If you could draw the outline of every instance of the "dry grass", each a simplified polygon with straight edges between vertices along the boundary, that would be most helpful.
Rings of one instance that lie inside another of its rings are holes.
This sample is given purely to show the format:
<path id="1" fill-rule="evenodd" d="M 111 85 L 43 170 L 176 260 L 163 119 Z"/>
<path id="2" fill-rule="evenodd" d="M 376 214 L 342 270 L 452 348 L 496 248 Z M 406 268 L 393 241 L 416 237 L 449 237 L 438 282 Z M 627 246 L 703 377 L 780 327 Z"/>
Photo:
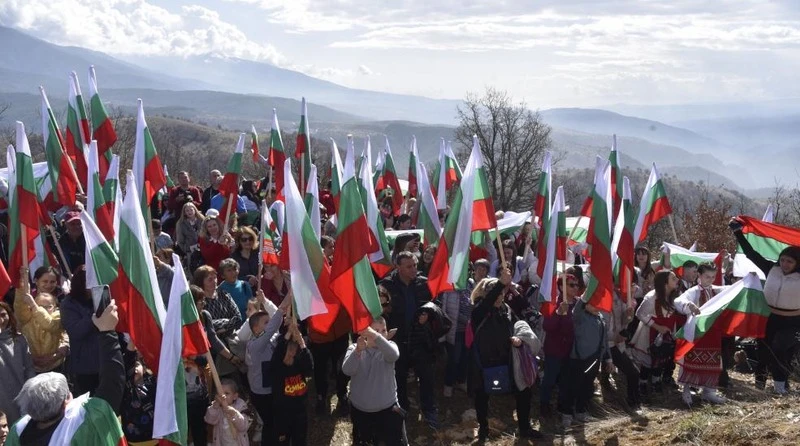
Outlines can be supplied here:
<path id="1" fill-rule="evenodd" d="M 558 419 L 534 420 L 534 426 L 546 435 L 546 439 L 535 442 L 515 438 L 514 400 L 512 396 L 495 397 L 490 401 L 491 433 L 487 446 L 543 444 L 564 445 L 730 445 L 797 444 L 800 437 L 800 398 L 796 396 L 778 397 L 769 391 L 758 391 L 752 387 L 752 377 L 733 373 L 734 387 L 725 393 L 730 402 L 719 407 L 701 403 L 695 396 L 696 405 L 690 410 L 684 406 L 677 390 L 651 397 L 641 417 L 625 413 L 620 395 L 622 391 L 598 391 L 591 409 L 591 415 L 595 420 L 582 426 L 574 426 L 565 432 L 560 429 Z M 442 428 L 436 433 L 419 420 L 420 414 L 413 404 L 407 422 L 410 445 L 441 446 L 477 444 L 474 438 L 476 426 L 472 409 L 472 400 L 462 393 L 456 392 L 452 398 L 437 397 Z M 333 416 L 321 417 L 310 415 L 309 444 L 343 446 L 351 444 L 351 426 L 348 419 Z M 413 402 L 416 397 L 416 384 L 409 384 L 409 391 Z M 538 397 L 534 395 L 534 416 L 538 415 Z"/>

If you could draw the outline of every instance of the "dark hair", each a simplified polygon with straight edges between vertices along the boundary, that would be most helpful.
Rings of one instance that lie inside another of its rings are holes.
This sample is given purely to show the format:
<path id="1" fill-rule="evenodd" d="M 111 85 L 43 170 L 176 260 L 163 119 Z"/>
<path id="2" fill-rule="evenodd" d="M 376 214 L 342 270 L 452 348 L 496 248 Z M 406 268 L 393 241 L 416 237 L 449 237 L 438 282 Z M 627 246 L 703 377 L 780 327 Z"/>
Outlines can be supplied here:
<path id="1" fill-rule="evenodd" d="M 237 383 L 233 379 L 229 378 L 222 378 L 219 383 L 223 386 L 228 386 L 232 389 L 234 393 L 239 393 L 239 387 Z"/>
<path id="2" fill-rule="evenodd" d="M 161 221 L 157 219 L 152 219 L 151 222 L 151 226 L 153 230 L 153 232 L 157 232 L 155 231 L 161 232 L 162 226 Z"/>
<path id="3" fill-rule="evenodd" d="M 666 289 L 670 276 L 673 272 L 670 270 L 662 270 L 655 273 L 654 284 L 654 289 L 656 298 L 655 303 L 656 311 L 661 310 L 667 310 L 671 311 L 674 310 L 675 289 L 668 295 Z"/>
<path id="4" fill-rule="evenodd" d="M 248 323 L 252 331 L 253 330 L 254 330 L 256 325 L 261 319 L 265 317 L 269 317 L 268 313 L 264 311 L 260 311 L 251 315 L 248 320 Z"/>
<path id="5" fill-rule="evenodd" d="M 6 311 L 8 315 L 9 320 L 8 322 L 8 326 L 7 330 L 11 332 L 12 337 L 16 337 L 20 334 L 17 328 L 17 321 L 14 313 L 10 305 L 4 301 L 0 301 L 0 308 Z"/>
<path id="6" fill-rule="evenodd" d="M 403 223 L 407 221 L 411 221 L 411 216 L 407 214 L 400 214 L 397 219 L 397 223 Z"/>
<path id="7" fill-rule="evenodd" d="M 190 284 L 190 291 L 192 295 L 193 300 L 195 303 L 204 299 L 206 298 L 205 293 L 202 288 L 196 285 L 192 284 L 191 286 Z"/>
<path id="8" fill-rule="evenodd" d="M 55 268 L 51 266 L 41 266 L 35 271 L 34 276 L 34 282 L 38 280 L 43 276 L 48 273 L 52 273 L 56 276 L 57 280 L 60 278 L 60 272 Z"/>
<path id="9" fill-rule="evenodd" d="M 785 256 L 794 259 L 796 263 L 796 267 L 795 272 L 800 271 L 800 247 L 794 246 L 788 246 L 782 250 L 778 258 Z"/>
<path id="10" fill-rule="evenodd" d="M 405 259 L 412 259 L 416 263 L 417 259 L 415 255 L 409 251 L 404 250 L 398 253 L 395 260 L 395 264 L 399 266 L 400 262 Z"/>
<path id="11" fill-rule="evenodd" d="M 327 248 L 327 247 L 335 244 L 335 239 L 332 237 L 326 235 L 322 235 L 320 239 L 320 244 L 322 248 Z"/>
<path id="12" fill-rule="evenodd" d="M 69 296 L 81 302 L 86 303 L 87 299 L 91 303 L 91 295 L 87 292 L 86 275 L 86 270 L 85 265 L 80 265 L 75 269 L 73 270 L 73 274 L 71 278 L 70 291 Z"/>
<path id="13" fill-rule="evenodd" d="M 639 267 L 635 258 L 634 259 L 634 265 L 640 268 L 641 277 L 646 280 L 646 279 L 655 272 L 652 268 L 651 261 L 652 260 L 650 251 L 644 246 L 640 246 L 635 249 L 635 255 L 641 253 L 645 253 L 647 256 L 647 260 L 644 268 Z"/>
<path id="14" fill-rule="evenodd" d="M 702 262 L 698 267 L 698 273 L 701 275 L 707 272 L 711 271 L 716 272 L 717 270 L 717 266 L 712 262 Z"/>
<path id="15" fill-rule="evenodd" d="M 698 268 L 698 263 L 692 260 L 686 260 L 688 261 L 684 262 L 683 267 L 684 270 L 688 268 Z"/>

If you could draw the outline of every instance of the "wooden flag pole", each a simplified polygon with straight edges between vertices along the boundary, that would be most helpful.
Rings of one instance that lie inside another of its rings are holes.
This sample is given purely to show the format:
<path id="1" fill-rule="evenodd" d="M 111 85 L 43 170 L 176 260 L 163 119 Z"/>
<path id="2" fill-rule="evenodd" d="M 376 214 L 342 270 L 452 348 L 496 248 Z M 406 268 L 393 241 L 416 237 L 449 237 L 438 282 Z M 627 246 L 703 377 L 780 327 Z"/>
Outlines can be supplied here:
<path id="1" fill-rule="evenodd" d="M 152 220 L 150 204 L 149 201 L 146 206 L 146 217 L 147 219 L 145 223 L 147 233 L 149 237 L 151 250 L 151 254 L 154 255 L 156 254 L 155 243 L 155 234 L 153 234 L 152 224 Z"/>
<path id="2" fill-rule="evenodd" d="M 265 230 L 265 222 L 262 216 L 261 223 L 261 230 L 258 236 L 259 238 L 257 245 L 258 249 L 257 253 L 259 257 L 258 258 L 258 270 L 257 281 L 256 286 L 254 292 L 258 292 L 261 288 L 261 284 L 263 273 L 263 251 L 265 247 L 263 245 L 264 239 L 263 235 Z M 266 206 L 266 200 L 262 200 L 262 214 L 263 216 L 263 211 Z"/>
<path id="3" fill-rule="evenodd" d="M 66 257 L 60 244 L 58 240 L 57 235 L 53 227 L 49 225 L 46 225 L 52 237 L 58 253 L 60 258 L 63 263 L 64 269 L 65 267 L 69 280 L 72 276 L 72 273 L 68 263 L 67 262 Z"/>
<path id="4" fill-rule="evenodd" d="M 677 235 L 672 214 L 668 214 L 668 216 L 672 232 L 673 237 L 676 244 L 680 245 Z"/>
<path id="5" fill-rule="evenodd" d="M 272 198 L 273 180 L 273 176 L 274 168 L 270 165 L 268 163 L 268 169 L 269 171 L 268 175 L 267 196 L 267 200 L 269 200 Z M 266 202 L 263 204 L 266 205 Z"/>
<path id="6" fill-rule="evenodd" d="M 583 217 L 582 215 L 579 215 L 577 220 L 570 233 L 567 239 L 567 246 L 569 245 L 569 241 L 573 239 L 572 238 L 577 229 L 580 222 Z"/>
<path id="7" fill-rule="evenodd" d="M 221 235 L 227 234 L 230 227 L 231 215 L 231 210 L 233 203 L 235 194 L 230 194 L 228 200 L 227 207 L 225 215 L 225 220 L 224 229 Z"/>
<path id="8" fill-rule="evenodd" d="M 503 247 L 501 241 L 499 228 L 496 224 L 495 226 L 496 240 L 498 248 L 499 248 L 499 256 L 501 261 L 500 264 L 502 268 L 505 264 L 506 266 L 506 261 Z M 500 271 L 499 270 L 498 273 L 498 277 L 500 273 Z M 510 264 L 509 267 L 510 269 Z"/>
<path id="9" fill-rule="evenodd" d="M 23 268 L 27 271 L 29 267 L 28 245 L 27 234 L 27 227 L 24 223 L 20 223 L 20 231 L 22 246 L 22 264 Z"/>
<path id="10" fill-rule="evenodd" d="M 626 280 L 627 296 L 627 305 L 631 308 L 633 308 L 633 304 L 634 300 L 632 294 L 632 272 L 629 267 L 625 267 L 624 272 Z"/>
<path id="11" fill-rule="evenodd" d="M 211 371 L 213 381 L 215 386 L 217 390 L 217 394 L 222 394 L 222 387 L 221 380 L 214 362 L 212 354 L 211 354 L 210 350 L 205 353 L 205 357 Z M 235 439 L 236 433 L 233 428 L 233 424 L 231 419 L 226 415 L 225 415 L 228 420 L 228 426 L 230 433 Z"/>

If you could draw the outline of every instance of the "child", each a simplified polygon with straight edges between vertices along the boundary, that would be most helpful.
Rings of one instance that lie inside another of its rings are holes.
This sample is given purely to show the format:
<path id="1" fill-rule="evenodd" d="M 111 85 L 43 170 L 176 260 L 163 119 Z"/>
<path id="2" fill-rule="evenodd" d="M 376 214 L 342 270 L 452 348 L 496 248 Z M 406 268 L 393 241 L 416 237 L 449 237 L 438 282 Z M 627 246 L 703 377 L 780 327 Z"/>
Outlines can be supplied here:
<path id="1" fill-rule="evenodd" d="M 351 419 L 353 427 L 353 444 L 358 446 L 384 443 L 388 446 L 408 445 L 404 421 L 405 413 L 400 407 L 397 400 L 397 389 L 395 377 L 395 363 L 399 356 L 399 350 L 396 344 L 388 339 L 386 321 L 381 317 L 377 317 L 368 328 L 361 332 L 357 342 L 349 347 L 342 365 L 343 372 L 351 377 L 349 400 L 351 404 Z"/>
<path id="2" fill-rule="evenodd" d="M 410 361 L 419 380 L 419 392 L 424 421 L 433 429 L 438 429 L 437 411 L 434 396 L 434 377 L 437 340 L 432 327 L 433 319 L 437 316 L 438 307 L 432 302 L 428 302 L 417 309 L 414 322 L 411 326 L 408 337 L 408 347 L 410 354 Z"/>
<path id="3" fill-rule="evenodd" d="M 307 431 L 308 423 L 306 406 L 308 390 L 307 382 L 313 376 L 313 359 L 296 324 L 290 324 L 287 340 L 284 336 L 280 338 L 271 362 L 273 386 L 274 428 L 276 432 L 277 445 L 305 446 L 307 442 Z"/>
<path id="4" fill-rule="evenodd" d="M 156 381 L 153 375 L 146 372 L 141 361 L 136 358 L 137 352 L 129 349 L 123 355 L 126 366 L 128 378 L 126 382 L 126 387 L 121 406 L 121 415 L 123 432 L 131 445 L 141 442 L 146 442 L 152 438 L 156 388 Z"/>
<path id="5" fill-rule="evenodd" d="M 247 413 L 247 404 L 239 398 L 238 387 L 234 380 L 222 379 L 222 392 L 208 408 L 204 418 L 207 423 L 213 426 L 213 446 L 248 446 L 249 443 L 247 433 L 251 420 Z"/>

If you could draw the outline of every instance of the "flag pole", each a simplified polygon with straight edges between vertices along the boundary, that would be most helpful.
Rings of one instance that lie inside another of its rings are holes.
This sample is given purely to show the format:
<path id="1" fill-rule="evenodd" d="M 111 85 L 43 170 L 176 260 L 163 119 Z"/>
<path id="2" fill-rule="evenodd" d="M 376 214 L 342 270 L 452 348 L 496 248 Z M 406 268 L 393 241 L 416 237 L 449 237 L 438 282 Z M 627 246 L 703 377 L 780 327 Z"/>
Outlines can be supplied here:
<path id="1" fill-rule="evenodd" d="M 145 225 L 150 242 L 151 252 L 152 256 L 156 254 L 155 245 L 155 235 L 153 234 L 152 223 L 152 216 L 149 201 L 146 206 L 146 216 L 147 220 Z"/>
<path id="2" fill-rule="evenodd" d="M 28 245 L 27 234 L 27 227 L 24 223 L 20 223 L 20 230 L 22 242 L 22 260 L 23 268 L 27 271 L 29 268 Z"/>
<path id="3" fill-rule="evenodd" d="M 499 248 L 499 254 L 501 262 L 500 265 L 501 267 L 506 264 L 506 261 L 503 247 L 501 241 L 499 228 L 497 224 L 496 224 L 494 230 L 495 228 L 496 239 L 497 245 Z M 498 274 L 499 276 L 499 272 L 498 270 Z"/>
<path id="4" fill-rule="evenodd" d="M 267 194 L 267 198 L 270 199 L 272 198 L 273 178 L 273 174 L 274 170 L 273 166 L 272 166 L 268 164 L 268 171 L 269 169 L 268 177 Z M 263 204 L 266 205 L 266 202 Z"/>
<path id="5" fill-rule="evenodd" d="M 672 232 L 672 234 L 676 244 L 680 244 L 678 239 L 677 234 L 675 227 L 673 218 L 671 212 L 668 216 Z"/>
<path id="6" fill-rule="evenodd" d="M 579 215 L 577 220 L 570 233 L 567 239 L 567 245 L 569 244 L 569 240 L 572 240 L 572 238 L 577 229 L 580 222 L 583 217 L 582 215 Z"/>
<path id="7" fill-rule="evenodd" d="M 633 309 L 632 282 L 632 276 L 630 267 L 625 267 L 624 272 L 626 280 L 627 296 L 627 305 Z"/>
<path id="8" fill-rule="evenodd" d="M 205 353 L 205 358 L 209 366 L 214 384 L 217 390 L 217 394 L 222 394 L 222 387 L 221 380 L 214 362 L 212 354 L 211 354 L 210 350 Z M 232 420 L 225 415 L 228 420 L 228 427 L 231 434 L 235 437 L 236 433 L 234 432 Z"/>
<path id="9" fill-rule="evenodd" d="M 230 227 L 231 214 L 231 210 L 234 199 L 234 194 L 230 194 L 228 200 L 227 207 L 225 215 L 225 220 L 224 229 L 221 235 L 223 234 L 227 234 Z"/>
<path id="10" fill-rule="evenodd" d="M 264 248 L 263 244 L 264 240 L 263 234 L 266 229 L 264 220 L 262 216 L 261 221 L 261 230 L 259 234 L 258 253 L 258 269 L 257 282 L 255 290 L 257 293 L 261 288 L 261 283 L 263 272 L 263 252 Z M 262 200 L 262 215 L 263 216 L 263 208 L 266 207 L 266 200 Z"/>
<path id="11" fill-rule="evenodd" d="M 67 262 L 66 257 L 60 244 L 58 240 L 57 235 L 53 227 L 49 225 L 45 227 L 47 227 L 52 237 L 58 253 L 61 260 L 69 278 L 71 279 L 72 273 L 68 263 Z"/>

